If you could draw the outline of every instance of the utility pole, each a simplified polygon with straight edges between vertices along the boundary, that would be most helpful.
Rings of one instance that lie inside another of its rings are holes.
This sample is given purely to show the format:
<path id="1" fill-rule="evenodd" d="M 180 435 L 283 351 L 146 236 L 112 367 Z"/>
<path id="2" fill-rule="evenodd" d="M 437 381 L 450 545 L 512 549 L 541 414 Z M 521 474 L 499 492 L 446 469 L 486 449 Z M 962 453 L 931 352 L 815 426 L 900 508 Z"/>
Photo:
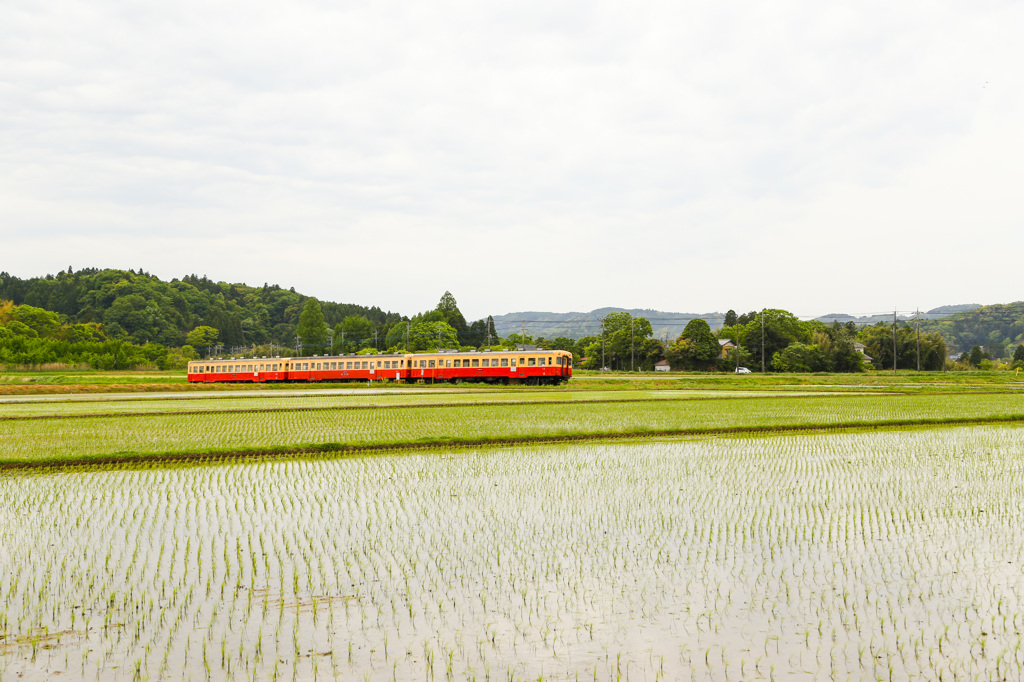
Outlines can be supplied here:
<path id="1" fill-rule="evenodd" d="M 441 336 L 442 328 L 440 322 L 438 325 L 438 349 L 440 352 L 441 348 Z"/>
<path id="2" fill-rule="evenodd" d="M 407 320 L 407 324 L 406 347 L 406 352 L 410 352 L 410 330 L 411 322 Z"/>
<path id="3" fill-rule="evenodd" d="M 373 330 L 374 344 L 374 348 L 377 349 L 378 343 L 378 331 L 376 328 Z"/>
<path id="4" fill-rule="evenodd" d="M 897 316 L 897 312 L 898 311 L 894 310 L 893 325 L 893 370 L 895 376 L 897 367 L 897 353 L 896 334 Z"/>
<path id="5" fill-rule="evenodd" d="M 602 333 L 601 337 L 602 349 L 602 356 L 601 371 L 606 367 L 605 360 L 605 320 L 603 317 L 601 321 L 602 325 Z"/>
<path id="6" fill-rule="evenodd" d="M 634 361 L 635 357 L 634 346 L 634 318 L 631 317 L 631 372 L 635 371 L 634 370 Z"/>
<path id="7" fill-rule="evenodd" d="M 739 367 L 740 358 L 739 349 L 739 338 L 738 331 L 736 331 L 736 324 L 733 327 L 734 345 L 735 343 L 734 353 L 736 357 L 736 371 Z"/>
<path id="8" fill-rule="evenodd" d="M 762 373 L 766 373 L 765 352 L 765 338 L 764 315 L 764 309 L 762 309 L 761 318 L 761 337 L 762 335 L 761 344 L 761 369 Z"/>
<path id="9" fill-rule="evenodd" d="M 328 331 L 329 340 L 330 354 L 334 355 L 333 340 L 333 330 L 329 328 Z"/>
<path id="10" fill-rule="evenodd" d="M 921 370 L 920 347 L 920 312 L 918 308 L 916 312 L 917 352 L 917 371 L 920 372 Z"/>

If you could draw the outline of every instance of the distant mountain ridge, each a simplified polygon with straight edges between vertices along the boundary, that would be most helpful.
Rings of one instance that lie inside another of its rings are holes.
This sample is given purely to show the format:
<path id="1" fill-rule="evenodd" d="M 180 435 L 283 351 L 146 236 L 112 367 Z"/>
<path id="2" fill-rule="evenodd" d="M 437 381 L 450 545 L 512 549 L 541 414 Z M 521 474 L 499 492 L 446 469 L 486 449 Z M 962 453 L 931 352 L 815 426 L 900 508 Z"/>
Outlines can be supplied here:
<path id="1" fill-rule="evenodd" d="M 871 325 L 880 322 L 892 322 L 892 313 L 885 313 L 863 316 L 855 316 L 843 313 L 832 313 L 814 318 L 814 319 L 829 324 L 836 321 L 843 325 L 851 321 L 859 325 Z M 920 312 L 920 320 L 931 320 L 940 319 L 959 312 L 968 312 L 983 307 L 981 304 L 959 304 L 943 306 Z M 896 314 L 899 321 L 905 321 L 915 319 L 915 315 L 901 312 Z"/>
<path id="2" fill-rule="evenodd" d="M 653 309 L 631 309 L 616 307 L 604 307 L 588 312 L 574 312 L 562 313 L 535 311 L 516 312 L 493 316 L 497 333 L 504 337 L 511 333 L 523 334 L 550 339 L 561 337 L 576 339 L 599 335 L 601 328 L 601 319 L 609 313 L 626 312 L 635 317 L 643 317 L 651 322 L 655 338 L 666 340 L 675 339 L 691 319 L 704 319 L 714 331 L 724 326 L 725 314 L 720 312 L 700 313 L 685 313 L 661 311 Z M 831 313 L 814 319 L 829 324 L 836 322 L 843 324 L 851 321 L 860 326 L 892 321 L 892 314 L 857 316 L 842 313 Z M 957 313 L 969 312 L 984 307 L 979 304 L 960 304 L 943 306 L 920 313 L 920 320 L 938 320 Z M 914 315 L 898 314 L 898 320 L 903 321 L 914 319 Z"/>
<path id="3" fill-rule="evenodd" d="M 496 330 L 503 337 L 511 333 L 522 334 L 524 329 L 527 335 L 549 339 L 563 337 L 575 339 L 600 335 L 602 318 L 613 312 L 626 312 L 635 317 L 643 317 L 651 323 L 655 338 L 672 340 L 676 338 L 690 320 L 703 319 L 714 329 L 720 328 L 724 322 L 725 314 L 720 312 L 704 313 L 679 313 L 645 309 L 631 309 L 615 307 L 604 307 L 588 312 L 574 312 L 562 313 L 531 311 L 517 312 L 493 316 Z"/>

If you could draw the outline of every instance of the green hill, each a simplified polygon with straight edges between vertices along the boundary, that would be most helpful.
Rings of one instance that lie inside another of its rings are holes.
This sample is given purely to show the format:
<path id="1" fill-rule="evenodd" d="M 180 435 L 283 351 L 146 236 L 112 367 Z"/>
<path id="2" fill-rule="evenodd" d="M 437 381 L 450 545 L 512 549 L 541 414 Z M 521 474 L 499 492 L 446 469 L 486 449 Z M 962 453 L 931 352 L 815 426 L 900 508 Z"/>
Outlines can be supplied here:
<path id="1" fill-rule="evenodd" d="M 1007 304 L 995 304 L 978 307 L 970 310 L 953 313 L 941 319 L 923 321 L 920 328 L 924 331 L 937 332 L 944 337 L 950 352 L 957 353 L 968 351 L 974 346 L 980 346 L 986 348 L 991 356 L 1005 358 L 1013 355 L 1015 347 L 1024 342 L 1024 300 Z"/>
<path id="2" fill-rule="evenodd" d="M 0 298 L 56 312 L 68 323 L 101 323 L 108 336 L 128 339 L 141 344 L 151 342 L 173 347 L 184 345 L 186 333 L 198 326 L 207 325 L 220 330 L 220 343 L 228 348 L 268 343 L 287 345 L 294 343 L 295 328 L 307 297 L 294 290 L 268 284 L 259 287 L 215 281 L 194 275 L 166 282 L 141 270 L 85 269 L 73 273 L 70 269 L 66 272 L 23 280 L 4 272 L 0 273 Z M 326 323 L 332 327 L 346 316 L 363 315 L 384 330 L 401 318 L 397 313 L 385 312 L 376 307 L 322 301 L 321 306 Z"/>

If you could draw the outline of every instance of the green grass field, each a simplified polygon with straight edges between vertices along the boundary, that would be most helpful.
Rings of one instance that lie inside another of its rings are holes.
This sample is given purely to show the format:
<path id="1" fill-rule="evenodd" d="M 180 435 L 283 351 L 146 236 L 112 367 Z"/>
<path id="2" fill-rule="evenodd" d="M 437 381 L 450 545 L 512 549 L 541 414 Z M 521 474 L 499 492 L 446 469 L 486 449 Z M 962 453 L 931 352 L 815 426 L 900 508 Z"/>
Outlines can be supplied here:
<path id="1" fill-rule="evenodd" d="M 857 374 L 761 374 L 737 375 L 729 373 L 640 373 L 576 370 L 568 388 L 575 391 L 592 390 L 664 390 L 679 389 L 702 390 L 799 390 L 809 388 L 837 391 L 862 389 L 912 391 L 975 391 L 1024 390 L 1024 374 L 1006 371 L 994 372 L 901 372 L 873 371 Z M 191 391 L 197 392 L 291 390 L 308 389 L 309 384 L 241 385 L 215 384 L 188 384 L 184 372 L 140 371 L 103 372 L 86 370 L 70 371 L 0 371 L 0 396 L 7 395 Z M 409 387 L 385 383 L 384 388 L 409 391 Z M 488 386 L 466 386 L 470 390 L 488 390 Z M 364 385 L 357 384 L 325 385 L 357 388 Z M 413 389 L 431 387 L 418 384 Z"/>
<path id="2" fill-rule="evenodd" d="M 328 395 L 223 396 L 194 399 L 0 401 L 0 462 L 6 465 L 159 457 L 191 457 L 216 454 L 255 454 L 297 450 L 323 451 L 445 443 L 450 444 L 595 437 L 833 428 L 1024 420 L 1024 395 L 1013 393 L 866 394 L 797 395 L 766 392 L 745 394 L 671 391 L 491 391 L 418 394 L 414 391 Z"/>

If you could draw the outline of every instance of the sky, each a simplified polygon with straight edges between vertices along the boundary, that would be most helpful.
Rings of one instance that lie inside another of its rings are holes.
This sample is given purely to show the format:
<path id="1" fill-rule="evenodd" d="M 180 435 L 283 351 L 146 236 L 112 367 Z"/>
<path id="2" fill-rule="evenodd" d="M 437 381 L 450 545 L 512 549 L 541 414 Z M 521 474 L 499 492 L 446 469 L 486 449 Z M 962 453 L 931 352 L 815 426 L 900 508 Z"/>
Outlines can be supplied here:
<path id="1" fill-rule="evenodd" d="M 86 267 L 141 268 L 166 280 L 193 273 L 231 282 L 276 283 L 324 300 L 372 305 L 410 315 L 433 307 L 447 289 L 468 319 L 519 311 L 588 311 L 605 305 L 690 313 L 781 307 L 802 316 L 911 310 L 961 303 L 1003 303 L 1024 299 L 1020 274 L 1024 258 L 1024 2 L 999 0 L 702 2 L 463 2 L 294 2 L 5 0 L 0 6 L 0 269 L 24 278 Z"/>

